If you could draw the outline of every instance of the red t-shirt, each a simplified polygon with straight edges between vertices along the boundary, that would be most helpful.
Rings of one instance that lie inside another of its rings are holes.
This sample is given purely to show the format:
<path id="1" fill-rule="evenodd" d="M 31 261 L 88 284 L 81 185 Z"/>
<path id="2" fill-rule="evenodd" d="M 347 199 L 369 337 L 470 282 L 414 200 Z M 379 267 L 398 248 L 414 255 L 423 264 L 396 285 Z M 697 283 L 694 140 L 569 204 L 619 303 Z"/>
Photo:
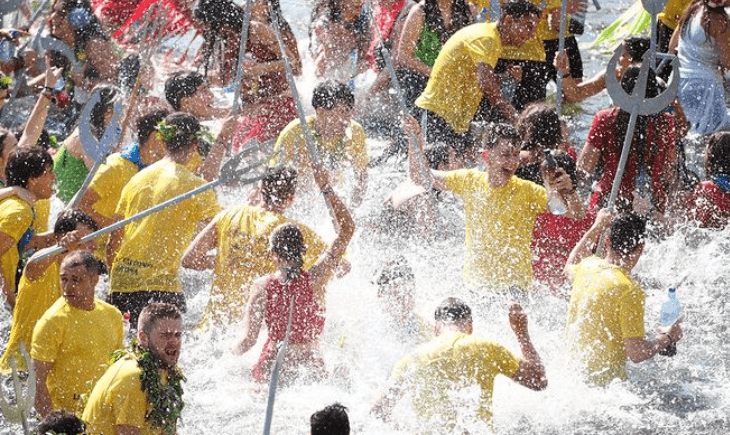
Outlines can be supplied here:
<path id="1" fill-rule="evenodd" d="M 688 207 L 691 215 L 699 223 L 701 227 L 722 229 L 730 222 L 730 194 L 725 192 L 712 181 L 704 181 L 697 185 L 689 201 Z"/>
<path id="2" fill-rule="evenodd" d="M 593 194 L 589 206 L 591 210 L 597 206 L 601 207 L 610 194 L 621 153 L 619 148 L 623 143 L 625 137 L 616 138 L 616 117 L 619 111 L 616 107 L 599 111 L 594 118 L 587 139 L 587 144 L 599 150 L 604 163 L 603 173 Z M 657 134 L 657 128 L 651 120 L 647 123 L 646 132 L 647 136 L 645 141 L 648 154 L 648 171 L 652 181 L 651 187 L 655 205 L 659 212 L 664 212 L 667 200 L 666 178 L 668 174 L 664 174 L 665 163 L 674 155 L 675 137 L 675 122 L 673 116 L 667 113 L 661 113 L 664 121 L 663 129 Z M 632 146 L 625 169 L 617 199 L 617 204 L 623 207 L 632 204 L 636 181 L 639 172 L 636 148 Z"/>

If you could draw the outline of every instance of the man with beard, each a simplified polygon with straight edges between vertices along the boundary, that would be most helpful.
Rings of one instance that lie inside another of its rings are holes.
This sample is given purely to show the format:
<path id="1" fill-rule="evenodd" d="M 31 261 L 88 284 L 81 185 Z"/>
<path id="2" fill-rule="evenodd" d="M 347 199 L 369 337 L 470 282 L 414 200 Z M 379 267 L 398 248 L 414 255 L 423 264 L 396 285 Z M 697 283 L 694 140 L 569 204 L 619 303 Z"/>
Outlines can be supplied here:
<path id="1" fill-rule="evenodd" d="M 174 305 L 163 303 L 151 303 L 141 311 L 138 322 L 138 344 L 133 345 L 133 349 L 111 366 L 94 387 L 84 412 L 83 420 L 87 422 L 89 435 L 131 435 L 175 433 L 177 420 L 183 407 L 181 382 L 185 380 L 180 370 L 176 365 L 180 354 L 183 326 L 180 312 Z"/>

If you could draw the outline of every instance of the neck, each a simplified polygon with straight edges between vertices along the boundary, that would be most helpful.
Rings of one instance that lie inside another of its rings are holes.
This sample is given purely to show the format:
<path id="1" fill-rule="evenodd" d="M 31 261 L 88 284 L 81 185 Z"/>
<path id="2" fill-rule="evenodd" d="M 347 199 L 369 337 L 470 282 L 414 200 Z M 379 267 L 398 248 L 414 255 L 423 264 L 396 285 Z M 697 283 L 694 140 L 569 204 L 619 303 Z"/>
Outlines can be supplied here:
<path id="1" fill-rule="evenodd" d="M 20 199 L 27 199 L 31 206 L 33 206 L 40 199 L 35 193 L 25 188 L 19 186 L 15 186 L 16 188 L 21 189 L 25 191 L 27 196 Z"/>
<path id="2" fill-rule="evenodd" d="M 514 45 L 514 41 L 512 36 L 512 32 L 508 28 L 505 22 L 501 18 L 497 23 L 497 29 L 500 36 L 501 42 L 503 46 L 508 45 Z"/>
<path id="3" fill-rule="evenodd" d="M 631 261 L 621 256 L 620 256 L 609 250 L 606 256 L 605 260 L 611 264 L 620 267 L 629 273 L 633 269 L 633 265 Z"/>
<path id="4" fill-rule="evenodd" d="M 490 187 L 496 188 L 500 188 L 506 186 L 509 182 L 512 177 L 506 178 L 500 176 L 494 175 L 489 171 L 487 171 L 487 182 Z"/>
<path id="5" fill-rule="evenodd" d="M 324 120 L 320 117 L 316 117 L 314 124 L 314 129 L 318 136 L 325 140 L 330 140 L 334 138 L 334 135 L 330 133 Z"/>
<path id="6" fill-rule="evenodd" d="M 165 158 L 171 161 L 184 166 L 185 165 L 187 164 L 191 157 L 191 153 L 189 152 L 180 152 L 182 153 L 178 153 L 172 154 L 170 153 L 166 154 Z"/>

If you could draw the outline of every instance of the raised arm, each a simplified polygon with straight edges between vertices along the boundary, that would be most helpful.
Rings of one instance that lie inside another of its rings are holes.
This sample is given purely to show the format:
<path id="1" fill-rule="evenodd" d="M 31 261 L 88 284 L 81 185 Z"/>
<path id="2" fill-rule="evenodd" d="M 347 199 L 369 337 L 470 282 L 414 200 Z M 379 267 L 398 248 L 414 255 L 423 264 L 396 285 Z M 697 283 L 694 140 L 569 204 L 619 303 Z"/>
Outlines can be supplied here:
<path id="1" fill-rule="evenodd" d="M 350 213 L 341 199 L 334 191 L 329 182 L 329 177 L 327 172 L 322 166 L 318 167 L 314 166 L 312 167 L 315 180 L 321 191 L 333 215 L 334 225 L 337 230 L 337 237 L 329 248 L 309 270 L 311 278 L 311 285 L 315 294 L 321 294 L 327 282 L 332 275 L 343 256 L 355 230 L 355 224 Z"/>
<path id="2" fill-rule="evenodd" d="M 195 238 L 183 255 L 182 264 L 183 267 L 195 270 L 206 270 L 215 268 L 215 256 L 208 255 L 209 251 L 217 247 L 218 243 L 217 228 L 217 223 L 221 215 L 224 211 L 218 215 L 209 223 L 205 227 Z"/>
<path id="3" fill-rule="evenodd" d="M 400 41 L 394 56 L 393 62 L 396 67 L 402 67 L 416 72 L 427 77 L 431 75 L 431 68 L 415 56 L 417 45 L 424 23 L 424 11 L 421 3 L 411 8 L 406 19 L 403 30 L 400 36 Z"/>
<path id="4" fill-rule="evenodd" d="M 613 217 L 613 212 L 607 209 L 603 209 L 598 212 L 596 219 L 591 227 L 578 242 L 569 255 L 565 267 L 564 272 L 568 277 L 573 277 L 573 267 L 586 257 L 590 256 L 594 252 L 602 233 L 609 228 Z"/>
<path id="5" fill-rule="evenodd" d="M 197 172 L 199 176 L 207 181 L 213 181 L 219 176 L 222 161 L 228 148 L 228 144 L 232 141 L 238 122 L 237 117 L 229 116 L 224 121 L 222 129 L 211 149 Z"/>
<path id="6" fill-rule="evenodd" d="M 249 302 L 246 307 L 244 315 L 244 331 L 241 337 L 232 350 L 235 355 L 242 355 L 252 348 L 256 343 L 263 321 L 266 307 L 265 288 L 265 278 L 261 278 L 254 283 L 251 288 L 251 297 Z"/>
<path id="7" fill-rule="evenodd" d="M 477 64 L 477 75 L 480 89 L 491 105 L 500 110 L 510 123 L 514 124 L 517 119 L 517 112 L 513 105 L 502 96 L 500 86 L 500 82 L 491 65 L 484 63 Z"/>
<path id="8" fill-rule="evenodd" d="M 562 91 L 565 101 L 571 103 L 577 103 L 597 94 L 606 88 L 606 71 L 601 71 L 593 77 L 584 81 L 578 81 L 570 75 L 567 53 L 563 53 L 562 56 L 556 56 L 554 63 L 558 74 L 561 74 L 563 79 L 562 84 Z"/>
<path id="9" fill-rule="evenodd" d="M 409 176 L 414 183 L 421 185 L 425 185 L 425 178 L 421 171 L 421 162 L 427 162 L 423 147 L 424 146 L 419 124 L 413 116 L 407 114 L 402 117 L 402 127 L 409 140 L 408 159 L 408 168 Z M 442 171 L 438 171 L 427 168 L 431 173 L 433 180 L 433 188 L 443 191 L 447 189 L 444 179 L 446 172 Z M 416 143 L 412 142 L 414 137 L 416 138 Z"/>
<path id="10" fill-rule="evenodd" d="M 46 120 L 48 109 L 51 103 L 52 96 L 51 91 L 57 81 L 61 76 L 63 70 L 51 67 L 50 55 L 46 54 L 46 64 L 48 68 L 45 75 L 44 90 L 39 95 L 36 103 L 30 115 L 22 136 L 18 143 L 18 148 L 25 148 L 36 145 L 37 142 L 42 132 L 44 124 Z"/>
<path id="11" fill-rule="evenodd" d="M 509 306 L 509 315 L 510 325 L 514 332 L 519 344 L 523 358 L 520 362 L 518 370 L 512 378 L 514 381 L 526 387 L 537 391 L 544 390 L 547 386 L 547 380 L 544 367 L 541 362 L 540 358 L 531 341 L 528 330 L 527 316 L 524 312 L 519 304 L 514 303 Z"/>

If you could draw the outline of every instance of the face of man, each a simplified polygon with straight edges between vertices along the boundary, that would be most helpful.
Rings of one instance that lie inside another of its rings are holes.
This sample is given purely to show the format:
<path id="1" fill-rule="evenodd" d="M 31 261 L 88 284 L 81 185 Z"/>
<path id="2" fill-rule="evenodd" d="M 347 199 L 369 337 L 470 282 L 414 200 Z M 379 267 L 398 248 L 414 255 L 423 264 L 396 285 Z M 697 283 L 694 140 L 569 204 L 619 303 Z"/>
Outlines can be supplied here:
<path id="1" fill-rule="evenodd" d="M 88 310 L 92 310 L 94 307 L 95 288 L 98 281 L 98 275 L 88 271 L 83 265 L 71 266 L 67 264 L 62 264 L 60 272 L 61 287 L 65 300 L 72 306 L 79 309 Z"/>
<path id="2" fill-rule="evenodd" d="M 499 139 L 493 149 L 487 151 L 487 155 L 485 160 L 487 172 L 489 176 L 489 181 L 492 187 L 500 187 L 505 185 L 514 174 L 519 166 L 519 159 L 520 149 L 516 143 L 506 139 Z"/>
<path id="3" fill-rule="evenodd" d="M 166 368 L 172 368 L 177 364 L 179 357 L 181 348 L 183 328 L 182 323 L 182 319 L 163 318 L 156 320 L 148 332 L 140 331 L 139 338 L 143 346 L 147 348 L 156 359 L 163 363 Z"/>
<path id="4" fill-rule="evenodd" d="M 536 28 L 539 21 L 539 16 L 528 14 L 514 20 L 513 34 L 511 44 L 518 47 L 524 45 L 528 40 L 532 39 L 535 35 Z"/>
<path id="5" fill-rule="evenodd" d="M 52 165 L 48 165 L 40 176 L 28 179 L 27 189 L 40 199 L 46 199 L 51 197 L 54 191 L 53 185 L 55 181 L 55 176 Z"/>
<path id="6" fill-rule="evenodd" d="M 352 119 L 352 109 L 343 105 L 336 105 L 331 109 L 327 109 L 323 107 L 320 107 L 315 110 L 317 118 L 317 133 L 321 136 L 327 138 L 342 137 L 346 135 Z"/>

